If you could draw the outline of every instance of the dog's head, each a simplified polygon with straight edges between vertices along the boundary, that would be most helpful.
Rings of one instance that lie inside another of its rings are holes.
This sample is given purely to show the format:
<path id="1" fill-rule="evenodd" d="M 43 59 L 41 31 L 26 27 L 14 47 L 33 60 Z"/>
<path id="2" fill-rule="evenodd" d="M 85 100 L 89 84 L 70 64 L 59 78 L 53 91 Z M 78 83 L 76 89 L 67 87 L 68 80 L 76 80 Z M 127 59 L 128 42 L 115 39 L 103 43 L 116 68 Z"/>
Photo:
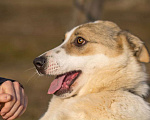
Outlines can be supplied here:
<path id="1" fill-rule="evenodd" d="M 111 22 L 105 21 L 96 21 L 96 22 L 84 24 L 73 28 L 70 32 L 66 33 L 64 41 L 61 45 L 41 55 L 34 60 L 34 63 L 37 69 L 40 74 L 51 75 L 57 75 L 56 79 L 52 82 L 48 92 L 50 94 L 54 94 L 61 97 L 70 97 L 78 94 L 84 92 L 83 88 L 85 88 L 87 84 L 91 84 L 92 87 L 88 86 L 86 90 L 91 90 L 95 87 L 100 87 L 98 82 L 102 82 L 94 79 L 95 74 L 99 74 L 99 72 L 103 74 L 104 71 L 110 71 L 116 68 L 121 68 L 121 66 L 126 66 L 131 61 L 137 64 L 141 62 L 150 62 L 149 56 L 147 50 L 140 39 L 127 32 L 122 31 L 117 25 Z M 103 79 L 99 75 L 95 75 L 100 79 Z M 105 83 L 103 83 L 103 87 L 105 87 Z"/>

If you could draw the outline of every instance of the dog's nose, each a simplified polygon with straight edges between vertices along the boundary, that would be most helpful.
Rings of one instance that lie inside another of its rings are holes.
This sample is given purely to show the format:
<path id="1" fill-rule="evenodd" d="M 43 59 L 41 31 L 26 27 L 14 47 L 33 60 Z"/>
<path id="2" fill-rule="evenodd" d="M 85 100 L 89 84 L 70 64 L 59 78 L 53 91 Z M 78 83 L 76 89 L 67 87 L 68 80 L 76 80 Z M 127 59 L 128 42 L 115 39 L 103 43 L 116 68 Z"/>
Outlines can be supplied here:
<path id="1" fill-rule="evenodd" d="M 43 69 L 46 63 L 46 57 L 42 56 L 40 57 L 38 57 L 34 59 L 33 63 L 38 70 L 41 69 Z"/>

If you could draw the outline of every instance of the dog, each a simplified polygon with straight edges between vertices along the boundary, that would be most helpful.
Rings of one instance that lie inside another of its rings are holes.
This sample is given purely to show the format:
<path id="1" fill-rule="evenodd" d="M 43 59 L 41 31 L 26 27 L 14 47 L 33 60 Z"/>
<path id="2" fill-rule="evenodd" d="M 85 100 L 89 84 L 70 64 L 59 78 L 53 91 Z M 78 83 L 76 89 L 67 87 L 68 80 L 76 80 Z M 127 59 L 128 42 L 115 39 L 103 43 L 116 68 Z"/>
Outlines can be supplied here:
<path id="1" fill-rule="evenodd" d="M 50 75 L 56 75 L 56 77 L 51 84 L 47 94 L 53 94 L 53 98 L 51 100 L 47 112 L 39 120 L 150 120 L 150 107 L 148 103 L 144 100 L 148 93 L 149 87 L 146 82 L 147 76 L 144 63 L 150 63 L 150 57 L 147 49 L 144 44 L 139 38 L 128 32 L 120 29 L 115 23 L 108 21 L 96 21 L 77 26 L 70 31 L 65 34 L 64 42 L 59 46 L 51 50 L 44 53 L 38 57 L 33 60 L 34 64 L 39 74 Z"/>

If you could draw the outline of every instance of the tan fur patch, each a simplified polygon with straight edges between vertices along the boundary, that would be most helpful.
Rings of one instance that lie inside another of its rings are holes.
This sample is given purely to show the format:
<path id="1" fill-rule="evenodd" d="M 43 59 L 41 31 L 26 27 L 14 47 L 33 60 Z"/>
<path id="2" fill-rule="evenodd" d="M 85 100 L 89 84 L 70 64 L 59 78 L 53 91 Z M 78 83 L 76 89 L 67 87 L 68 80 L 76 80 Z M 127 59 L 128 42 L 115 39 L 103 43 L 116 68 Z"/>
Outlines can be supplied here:
<path id="1" fill-rule="evenodd" d="M 137 37 L 128 32 L 124 31 L 121 31 L 119 34 L 120 38 L 124 41 L 126 41 L 125 43 L 132 52 L 133 56 L 135 56 L 139 62 L 143 62 L 148 63 L 150 62 L 150 56 L 148 50 L 142 41 Z"/>
<path id="2" fill-rule="evenodd" d="M 63 47 L 66 50 L 67 54 L 73 55 L 76 56 L 84 56 L 98 54 L 104 54 L 110 57 L 114 57 L 119 55 L 122 53 L 123 47 L 122 49 L 122 44 L 121 40 L 117 38 L 117 35 L 120 30 L 120 29 L 116 24 L 109 22 L 98 22 L 96 23 L 91 23 L 85 24 L 81 26 L 80 26 L 74 31 L 69 40 Z M 88 41 L 87 44 L 83 45 L 84 46 L 79 47 L 74 44 L 74 40 L 78 37 L 81 37 Z"/>

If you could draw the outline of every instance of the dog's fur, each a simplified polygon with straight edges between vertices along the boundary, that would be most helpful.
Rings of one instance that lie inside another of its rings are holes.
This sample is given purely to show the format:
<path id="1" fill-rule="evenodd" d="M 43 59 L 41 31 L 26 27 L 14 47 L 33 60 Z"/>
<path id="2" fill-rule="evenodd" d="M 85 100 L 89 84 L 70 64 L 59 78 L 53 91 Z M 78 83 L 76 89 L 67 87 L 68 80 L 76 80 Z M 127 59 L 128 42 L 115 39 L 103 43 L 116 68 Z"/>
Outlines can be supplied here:
<path id="1" fill-rule="evenodd" d="M 122 31 L 117 25 L 111 22 L 107 21 L 96 21 L 96 22 L 84 24 L 76 27 L 66 34 L 64 42 L 60 46 L 45 53 L 40 56 L 46 57 L 47 61 L 44 71 L 46 75 L 57 75 L 65 73 L 71 71 L 76 70 L 80 70 L 83 72 L 81 74 L 73 84 L 71 87 L 71 92 L 59 96 L 53 95 L 48 109 L 44 116 L 39 120 L 150 120 L 150 108 L 148 103 L 143 99 L 147 94 L 149 88 L 146 82 L 147 76 L 145 72 L 145 68 L 143 63 L 147 63 L 150 61 L 148 52 L 145 46 L 141 40 L 137 37 L 126 31 Z M 74 44 L 74 41 L 77 37 L 81 37 L 88 41 L 85 45 L 79 47 Z"/>

